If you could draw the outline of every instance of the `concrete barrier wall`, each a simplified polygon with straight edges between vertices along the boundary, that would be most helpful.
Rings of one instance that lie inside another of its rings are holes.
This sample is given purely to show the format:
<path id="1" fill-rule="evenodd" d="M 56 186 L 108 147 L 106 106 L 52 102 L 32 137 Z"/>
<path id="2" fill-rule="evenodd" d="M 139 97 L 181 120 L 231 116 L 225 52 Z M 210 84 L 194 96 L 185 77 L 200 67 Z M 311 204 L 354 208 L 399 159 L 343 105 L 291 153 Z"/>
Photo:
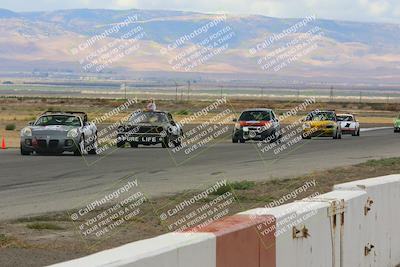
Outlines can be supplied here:
<path id="1" fill-rule="evenodd" d="M 202 229 L 200 233 L 171 233 L 151 239 L 136 242 L 71 261 L 54 265 L 59 267 L 80 266 L 93 266 L 176 267 L 191 266 L 198 267 L 292 267 L 318 267 L 395 266 L 400 263 L 400 175 L 392 175 L 337 185 L 332 192 L 310 199 L 306 199 L 271 209 L 261 208 L 250 210 L 215 222 Z"/>
<path id="2" fill-rule="evenodd" d="M 365 192 L 367 197 L 363 204 L 362 209 L 361 221 L 357 228 L 361 228 L 360 235 L 361 240 L 355 243 L 354 236 L 350 235 L 345 237 L 344 243 L 349 247 L 356 247 L 367 255 L 359 259 L 361 263 L 354 261 L 350 254 L 346 256 L 346 261 L 347 266 L 395 266 L 400 263 L 400 175 L 392 175 L 342 184 L 334 186 L 335 191 L 344 190 Z M 367 249 L 368 254 L 363 252 Z"/>

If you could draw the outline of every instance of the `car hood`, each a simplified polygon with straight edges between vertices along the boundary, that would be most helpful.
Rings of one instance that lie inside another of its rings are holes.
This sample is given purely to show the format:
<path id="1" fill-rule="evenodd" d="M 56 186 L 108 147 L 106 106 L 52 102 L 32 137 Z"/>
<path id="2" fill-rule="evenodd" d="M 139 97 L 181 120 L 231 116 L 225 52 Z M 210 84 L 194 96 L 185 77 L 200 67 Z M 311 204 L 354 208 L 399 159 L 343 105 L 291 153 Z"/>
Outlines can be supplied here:
<path id="1" fill-rule="evenodd" d="M 147 127 L 162 127 L 167 125 L 167 123 L 129 123 L 125 124 L 125 126 L 129 126 L 132 127 L 136 126 Z"/>
<path id="2" fill-rule="evenodd" d="M 31 129 L 33 134 L 42 135 L 62 134 L 64 133 L 66 133 L 65 134 L 72 129 L 77 128 L 79 127 L 72 126 L 56 125 L 52 125 L 50 126 L 30 126 Z"/>
<path id="3" fill-rule="evenodd" d="M 305 123 L 309 124 L 312 127 L 323 127 L 331 125 L 335 125 L 335 122 L 331 121 L 306 121 Z"/>
<path id="4" fill-rule="evenodd" d="M 269 121 L 241 121 L 239 122 L 241 126 L 265 126 L 271 124 L 271 122 Z"/>

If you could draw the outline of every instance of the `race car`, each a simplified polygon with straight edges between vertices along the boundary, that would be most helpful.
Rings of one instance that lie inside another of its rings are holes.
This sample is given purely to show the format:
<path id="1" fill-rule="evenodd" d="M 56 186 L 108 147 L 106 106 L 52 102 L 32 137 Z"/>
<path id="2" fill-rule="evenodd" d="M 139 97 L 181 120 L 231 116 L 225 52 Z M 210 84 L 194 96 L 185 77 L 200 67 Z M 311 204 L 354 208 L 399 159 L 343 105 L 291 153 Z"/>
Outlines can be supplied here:
<path id="1" fill-rule="evenodd" d="M 95 124 L 88 121 L 86 112 L 79 112 L 47 111 L 37 118 L 34 122 L 30 122 L 28 126 L 22 129 L 20 135 L 20 150 L 22 155 L 29 155 L 35 152 L 39 154 L 42 153 L 55 153 L 72 152 L 78 156 L 86 153 L 91 154 L 97 154 L 97 128 Z"/>
<path id="2" fill-rule="evenodd" d="M 352 136 L 360 136 L 360 126 L 359 122 L 356 119 L 355 115 L 351 114 L 337 114 L 337 119 L 340 124 L 341 128 L 342 134 L 352 134 Z"/>
<path id="3" fill-rule="evenodd" d="M 400 114 L 394 121 L 394 132 L 397 133 L 395 132 L 400 132 Z"/>
<path id="4" fill-rule="evenodd" d="M 303 127 L 302 136 L 303 139 L 310 139 L 313 137 L 331 137 L 334 139 L 341 139 L 342 135 L 341 126 L 337 119 L 336 112 L 334 111 L 313 111 L 307 115 L 303 122 L 302 129 Z"/>
<path id="5" fill-rule="evenodd" d="M 131 114 L 128 120 L 118 127 L 117 142 L 117 147 L 124 147 L 126 143 L 129 143 L 131 147 L 136 148 L 140 145 L 144 145 L 147 146 L 161 144 L 164 149 L 173 146 L 177 147 L 181 145 L 183 134 L 183 129 L 179 124 L 175 122 L 171 114 L 163 111 L 151 111 L 147 110 L 145 111 L 137 111 Z"/>
<path id="6" fill-rule="evenodd" d="M 281 136 L 282 137 L 280 124 L 278 119 L 273 110 L 269 109 L 261 108 L 255 109 L 249 109 L 242 112 L 238 119 L 234 119 L 235 125 L 232 134 L 232 143 L 244 143 L 249 140 L 264 141 L 274 142 L 280 140 Z"/>

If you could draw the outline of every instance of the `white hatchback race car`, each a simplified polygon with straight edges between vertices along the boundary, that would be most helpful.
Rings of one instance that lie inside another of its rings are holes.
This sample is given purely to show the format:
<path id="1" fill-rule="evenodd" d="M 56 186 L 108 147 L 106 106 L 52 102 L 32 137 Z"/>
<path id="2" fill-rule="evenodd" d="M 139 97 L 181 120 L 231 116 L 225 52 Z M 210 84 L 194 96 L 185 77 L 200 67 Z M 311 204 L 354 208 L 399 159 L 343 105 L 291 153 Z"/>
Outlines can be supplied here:
<path id="1" fill-rule="evenodd" d="M 352 136 L 360 136 L 360 125 L 358 121 L 356 119 L 355 115 L 351 114 L 337 114 L 337 119 L 341 126 L 342 132 L 342 134 L 352 134 Z"/>

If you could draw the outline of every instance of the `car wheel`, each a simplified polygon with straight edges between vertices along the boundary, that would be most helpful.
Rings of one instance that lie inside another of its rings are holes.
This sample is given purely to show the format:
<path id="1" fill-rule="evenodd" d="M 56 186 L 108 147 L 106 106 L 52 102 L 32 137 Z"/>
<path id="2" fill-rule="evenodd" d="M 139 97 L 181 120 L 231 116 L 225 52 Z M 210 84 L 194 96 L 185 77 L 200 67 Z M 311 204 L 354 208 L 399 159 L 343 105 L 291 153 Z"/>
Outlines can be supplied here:
<path id="1" fill-rule="evenodd" d="M 130 142 L 130 146 L 133 148 L 138 148 L 138 143 L 134 142 Z"/>
<path id="2" fill-rule="evenodd" d="M 335 131 L 334 136 L 333 134 L 333 139 L 338 139 L 338 131 Z"/>
<path id="3" fill-rule="evenodd" d="M 97 140 L 98 140 L 97 135 L 96 133 L 95 138 L 94 142 L 90 145 L 90 151 L 89 149 L 88 154 L 92 155 L 96 155 L 97 153 L 97 149 L 98 145 Z"/>
<path id="4" fill-rule="evenodd" d="M 357 134 L 357 136 L 360 136 L 360 129 L 358 129 Z"/>
<path id="5" fill-rule="evenodd" d="M 240 139 L 240 143 L 245 143 L 247 141 L 244 139 Z"/>
<path id="6" fill-rule="evenodd" d="M 26 150 L 22 147 L 20 149 L 21 155 L 29 155 L 32 153 L 30 151 Z"/>
<path id="7" fill-rule="evenodd" d="M 84 137 L 82 136 L 78 144 L 77 145 L 75 152 L 74 150 L 74 155 L 77 156 L 82 156 L 83 153 L 85 149 L 84 141 Z"/>
<path id="8" fill-rule="evenodd" d="M 236 138 L 232 138 L 232 143 L 238 143 L 240 141 Z"/>
<path id="9" fill-rule="evenodd" d="M 169 142 L 169 137 L 167 137 L 169 136 L 165 137 L 162 143 L 162 147 L 165 148 L 169 148 L 170 144 L 169 145 L 170 140 Z"/>
<path id="10" fill-rule="evenodd" d="M 126 142 L 127 141 L 125 141 L 123 136 L 118 136 L 117 139 L 117 147 L 120 148 L 124 147 Z"/>

